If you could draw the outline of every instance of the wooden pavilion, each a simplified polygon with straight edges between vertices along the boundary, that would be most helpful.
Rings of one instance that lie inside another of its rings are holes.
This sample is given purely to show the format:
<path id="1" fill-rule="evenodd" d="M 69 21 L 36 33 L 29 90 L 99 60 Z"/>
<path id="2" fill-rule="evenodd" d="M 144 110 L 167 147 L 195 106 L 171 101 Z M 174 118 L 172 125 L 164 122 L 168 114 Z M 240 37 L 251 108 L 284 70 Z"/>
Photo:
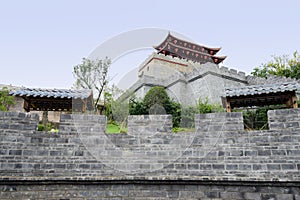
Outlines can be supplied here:
<path id="1" fill-rule="evenodd" d="M 180 39 L 174 36 L 169 33 L 163 42 L 157 46 L 153 47 L 159 52 L 157 53 L 161 53 L 165 55 L 170 55 L 170 56 L 182 58 L 203 64 L 209 62 L 217 64 L 221 63 L 226 57 L 227 56 L 216 56 L 215 54 L 220 51 L 221 48 L 212 48 L 204 46 L 199 45 L 191 42 Z"/>
<path id="2" fill-rule="evenodd" d="M 82 90 L 60 89 L 40 89 L 24 88 L 20 88 L 10 92 L 10 95 L 17 96 L 23 98 L 24 102 L 23 106 L 24 110 L 28 112 L 33 111 L 67 111 L 84 112 L 93 110 L 93 95 L 92 90 Z"/>
<path id="3" fill-rule="evenodd" d="M 296 82 L 289 82 L 285 83 L 280 83 L 264 85 L 254 85 L 236 88 L 225 88 L 225 97 L 222 98 L 223 105 L 227 112 L 231 112 L 232 108 L 249 107 L 257 106 L 276 105 L 284 105 L 288 108 L 298 108 L 296 92 L 299 88 L 299 84 Z"/>

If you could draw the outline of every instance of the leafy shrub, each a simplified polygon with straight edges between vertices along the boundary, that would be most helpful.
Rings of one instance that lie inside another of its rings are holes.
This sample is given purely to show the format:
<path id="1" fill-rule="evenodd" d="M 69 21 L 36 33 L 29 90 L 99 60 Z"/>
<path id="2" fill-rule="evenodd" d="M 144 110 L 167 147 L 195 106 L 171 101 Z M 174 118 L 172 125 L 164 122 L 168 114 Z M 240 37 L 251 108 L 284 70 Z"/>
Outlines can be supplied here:
<path id="1" fill-rule="evenodd" d="M 173 127 L 180 127 L 181 119 L 181 104 L 177 102 L 173 101 L 170 101 L 169 104 L 170 107 L 168 107 L 166 108 L 167 112 L 167 114 L 171 114 L 172 115 L 172 119 Z"/>
<path id="2" fill-rule="evenodd" d="M 142 115 L 146 114 L 146 109 L 144 105 L 143 101 L 136 100 L 135 98 L 131 98 L 129 102 L 129 114 L 132 115 Z"/>
<path id="3" fill-rule="evenodd" d="M 45 126 L 42 124 L 38 124 L 37 130 L 40 131 L 44 131 L 45 130 Z"/>
<path id="4" fill-rule="evenodd" d="M 217 104 L 209 104 L 208 102 L 208 98 L 207 96 L 203 102 L 200 97 L 199 101 L 198 99 L 197 105 L 198 111 L 200 114 L 211 113 L 220 112 L 224 112 L 224 108 L 221 105 Z"/>
<path id="5" fill-rule="evenodd" d="M 45 127 L 43 124 L 39 123 L 37 129 L 39 131 L 55 132 L 59 132 L 57 128 L 57 125 L 53 123 L 49 122 L 48 122 Z"/>
<path id="6" fill-rule="evenodd" d="M 10 106 L 15 104 L 14 96 L 10 96 L 9 93 L 9 91 L 7 87 L 3 87 L 0 91 L 0 111 L 8 111 L 8 110 Z"/>

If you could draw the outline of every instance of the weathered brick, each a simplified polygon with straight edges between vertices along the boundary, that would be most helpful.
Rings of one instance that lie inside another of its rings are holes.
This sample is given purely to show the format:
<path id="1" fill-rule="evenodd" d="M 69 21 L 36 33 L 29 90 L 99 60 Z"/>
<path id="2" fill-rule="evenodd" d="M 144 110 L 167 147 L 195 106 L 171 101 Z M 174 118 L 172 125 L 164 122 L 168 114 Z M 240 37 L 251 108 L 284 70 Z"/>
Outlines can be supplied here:
<path id="1" fill-rule="evenodd" d="M 280 170 L 281 169 L 280 164 L 267 164 L 267 169 L 270 170 Z"/>
<path id="2" fill-rule="evenodd" d="M 262 194 L 258 193 L 244 193 L 244 199 L 251 200 L 256 200 L 260 199 L 260 195 Z"/>
<path id="3" fill-rule="evenodd" d="M 42 143 L 43 141 L 44 140 L 40 137 L 32 137 L 31 139 L 31 143 Z"/>
<path id="4" fill-rule="evenodd" d="M 296 166 L 293 164 L 281 164 L 282 171 L 283 170 L 292 170 L 296 169 Z"/>
<path id="5" fill-rule="evenodd" d="M 242 193 L 238 192 L 220 192 L 220 197 L 224 199 L 233 199 L 237 200 L 240 199 L 244 199 L 244 197 Z"/>
<path id="6" fill-rule="evenodd" d="M 218 170 L 224 170 L 225 169 L 224 164 L 214 164 L 212 165 L 213 169 Z"/>
<path id="7" fill-rule="evenodd" d="M 237 170 L 238 169 L 238 165 L 236 164 L 226 164 L 226 170 Z"/>
<path id="8" fill-rule="evenodd" d="M 219 198 L 220 196 L 220 192 L 218 191 L 205 191 L 204 193 L 207 198 Z"/>
<path id="9" fill-rule="evenodd" d="M 265 193 L 261 194 L 261 200 L 269 200 L 274 199 L 275 200 L 276 199 L 276 195 L 274 194 L 263 194 Z"/>
<path id="10" fill-rule="evenodd" d="M 290 199 L 294 199 L 294 195 L 292 194 L 276 194 L 276 199 L 285 199 L 283 200 L 287 199 L 286 200 Z"/>
<path id="11" fill-rule="evenodd" d="M 251 170 L 252 168 L 253 167 L 249 164 L 239 164 L 239 170 Z"/>
<path id="12" fill-rule="evenodd" d="M 10 150 L 9 153 L 9 155 L 22 155 L 22 150 Z"/>
<path id="13" fill-rule="evenodd" d="M 179 191 L 179 198 L 192 199 L 199 198 L 197 199 L 205 197 L 204 192 L 200 191 Z"/>

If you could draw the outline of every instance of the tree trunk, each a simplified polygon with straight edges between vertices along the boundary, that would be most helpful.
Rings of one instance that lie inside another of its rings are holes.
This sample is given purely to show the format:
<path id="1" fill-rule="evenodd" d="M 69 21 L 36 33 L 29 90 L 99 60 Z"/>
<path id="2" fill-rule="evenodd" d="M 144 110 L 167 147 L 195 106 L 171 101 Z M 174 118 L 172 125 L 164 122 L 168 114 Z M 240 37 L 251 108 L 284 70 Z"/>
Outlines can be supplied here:
<path id="1" fill-rule="evenodd" d="M 46 131 L 46 126 L 48 122 L 48 111 L 43 111 L 42 123 L 44 126 L 44 127 Z"/>

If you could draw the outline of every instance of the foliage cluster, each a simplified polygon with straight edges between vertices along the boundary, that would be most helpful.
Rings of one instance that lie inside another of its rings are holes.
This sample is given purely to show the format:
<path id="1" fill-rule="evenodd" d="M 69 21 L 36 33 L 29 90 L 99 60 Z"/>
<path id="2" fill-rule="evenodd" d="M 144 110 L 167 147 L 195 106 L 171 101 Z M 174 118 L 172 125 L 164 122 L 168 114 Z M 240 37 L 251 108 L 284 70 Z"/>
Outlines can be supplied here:
<path id="1" fill-rule="evenodd" d="M 9 91 L 7 87 L 3 87 L 0 91 L 0 111 L 8 111 L 10 106 L 14 105 L 15 103 L 14 96 L 10 96 L 9 93 Z"/>
<path id="2" fill-rule="evenodd" d="M 137 115 L 158 114 L 168 114 L 172 115 L 173 125 L 173 127 L 177 127 L 180 125 L 181 113 L 181 107 L 180 103 L 178 103 L 170 99 L 166 91 L 163 87 L 158 86 L 154 86 L 148 91 L 143 100 L 138 100 L 134 98 L 131 98 L 129 104 L 129 114 L 132 115 Z"/>
<path id="3" fill-rule="evenodd" d="M 198 111 L 200 114 L 211 113 L 220 112 L 224 112 L 224 108 L 221 105 L 217 104 L 211 104 L 208 102 L 208 98 L 206 97 L 207 98 L 203 101 L 200 99 L 198 100 L 197 105 Z"/>
<path id="4" fill-rule="evenodd" d="M 41 123 L 39 123 L 37 128 L 39 132 L 40 131 L 54 132 L 58 132 L 58 126 L 56 124 L 49 122 L 46 124 L 46 126 Z"/>
<path id="5" fill-rule="evenodd" d="M 290 78 L 300 79 L 300 55 L 296 50 L 291 57 L 287 55 L 276 56 L 272 56 L 272 60 L 265 64 L 263 64 L 259 67 L 255 67 L 251 73 L 252 75 L 265 78 L 269 75 L 273 75 L 285 77 Z M 276 106 L 265 108 L 266 107 L 258 108 L 253 110 L 249 110 L 243 111 L 245 129 L 253 130 L 259 130 L 268 129 L 267 111 L 270 109 L 274 109 Z"/>
<path id="6" fill-rule="evenodd" d="M 196 106 L 189 106 L 185 107 L 181 105 L 181 104 L 170 99 L 167 93 L 163 87 L 156 86 L 151 88 L 145 96 L 144 99 L 139 101 L 134 98 L 131 99 L 129 105 L 129 113 L 132 115 L 155 114 L 171 114 L 173 121 L 173 127 L 180 127 L 189 128 L 194 127 L 194 114 L 200 114 L 216 112 L 225 112 L 221 105 L 210 104 L 207 97 L 204 102 L 200 99 L 199 99 Z"/>
<path id="7" fill-rule="evenodd" d="M 265 64 L 263 64 L 259 67 L 255 67 L 251 73 L 252 75 L 265 78 L 269 75 L 274 75 L 299 79 L 300 79 L 300 55 L 296 50 L 293 54 L 292 58 L 289 58 L 291 57 L 287 55 L 277 56 L 272 56 L 272 60 Z"/>

